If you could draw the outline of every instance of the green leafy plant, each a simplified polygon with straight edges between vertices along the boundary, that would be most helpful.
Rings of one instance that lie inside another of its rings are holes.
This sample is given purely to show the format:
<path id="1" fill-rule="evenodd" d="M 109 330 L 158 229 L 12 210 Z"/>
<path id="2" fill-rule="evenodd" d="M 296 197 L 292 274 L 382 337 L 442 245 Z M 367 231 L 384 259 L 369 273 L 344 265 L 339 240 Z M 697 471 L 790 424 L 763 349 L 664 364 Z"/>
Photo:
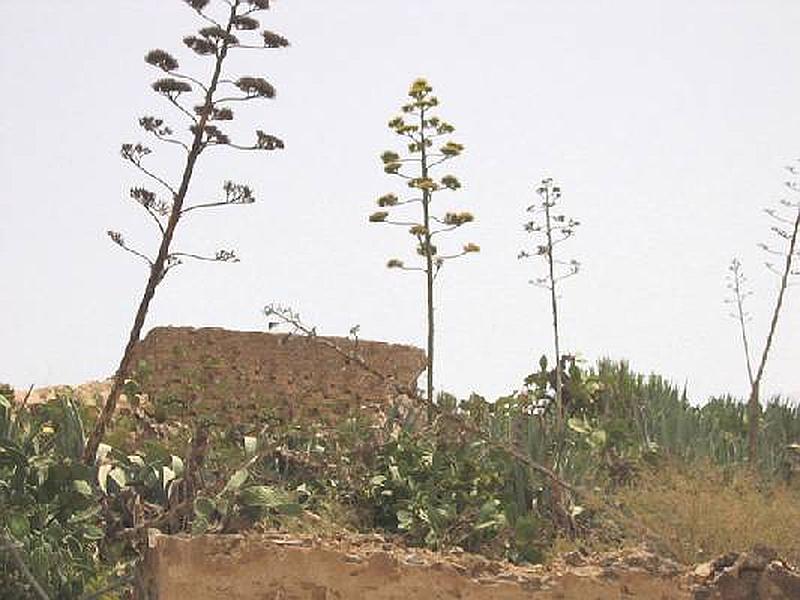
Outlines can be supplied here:
<path id="1" fill-rule="evenodd" d="M 493 466 L 493 460 L 482 441 L 465 444 L 444 438 L 425 438 L 406 432 L 380 449 L 374 470 L 365 489 L 364 500 L 373 506 L 375 525 L 381 528 L 402 533 L 410 543 L 436 548 L 459 546 L 473 550 L 485 545 L 507 524 L 500 497 L 503 488 L 500 474 Z"/>
<path id="2" fill-rule="evenodd" d="M 6 384 L 0 384 L 0 396 L 5 397 L 8 401 L 13 402 L 15 398 L 15 391 L 10 385 Z"/>
<path id="3" fill-rule="evenodd" d="M 60 397 L 46 405 L 37 407 L 37 414 L 15 406 L 4 396 L 0 394 L 0 528 L 2 544 L 7 547 L 0 555 L 0 596 L 7 598 L 40 597 L 79 597 L 103 570 L 98 555 L 104 535 L 104 519 L 97 501 L 98 496 L 92 484 L 93 471 L 80 461 L 85 438 L 82 423 L 76 406 L 69 398 Z"/>
<path id="4" fill-rule="evenodd" d="M 230 476 L 221 491 L 215 494 L 202 493 L 195 498 L 193 507 L 194 515 L 192 526 L 192 533 L 221 532 L 228 532 L 249 527 L 259 522 L 273 518 L 299 516 L 304 509 L 297 500 L 297 495 L 278 486 L 261 483 L 253 477 L 253 465 L 261 458 L 258 452 L 258 438 L 246 435 L 243 439 L 243 447 L 248 460 Z"/>

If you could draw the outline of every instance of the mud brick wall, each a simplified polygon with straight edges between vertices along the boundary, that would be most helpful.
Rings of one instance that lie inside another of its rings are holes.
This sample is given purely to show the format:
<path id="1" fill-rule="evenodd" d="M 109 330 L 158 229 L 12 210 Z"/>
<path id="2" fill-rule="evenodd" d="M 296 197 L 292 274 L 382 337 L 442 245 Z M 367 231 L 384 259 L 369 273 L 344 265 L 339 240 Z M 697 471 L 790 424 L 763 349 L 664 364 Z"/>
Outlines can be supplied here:
<path id="1" fill-rule="evenodd" d="M 259 332 L 243 332 L 212 328 L 159 327 L 150 331 L 135 349 L 136 380 L 151 399 L 175 401 L 197 412 L 212 412 L 243 418 L 268 408 L 289 419 L 344 415 L 354 410 L 385 405 L 397 396 L 392 387 L 312 338 Z M 425 367 L 425 353 L 416 347 L 358 340 L 358 353 L 378 371 L 393 376 L 399 384 L 413 386 Z M 328 338 L 344 349 L 353 348 L 353 341 L 345 338 Z"/>

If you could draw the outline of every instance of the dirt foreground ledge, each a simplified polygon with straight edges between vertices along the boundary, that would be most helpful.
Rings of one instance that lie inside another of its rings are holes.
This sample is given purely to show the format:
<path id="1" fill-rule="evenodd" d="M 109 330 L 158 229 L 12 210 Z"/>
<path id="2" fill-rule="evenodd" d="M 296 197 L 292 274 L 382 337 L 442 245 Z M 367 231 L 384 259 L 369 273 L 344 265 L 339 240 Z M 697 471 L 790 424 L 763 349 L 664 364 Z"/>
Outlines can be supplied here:
<path id="1" fill-rule="evenodd" d="M 592 562 L 576 556 L 546 567 L 521 568 L 462 553 L 439 554 L 395 546 L 371 536 L 326 541 L 273 534 L 185 536 L 168 536 L 152 531 L 148 536 L 145 564 L 137 586 L 139 600 L 363 600 L 546 600 L 618 600 L 623 597 L 659 600 L 681 600 L 694 598 L 687 574 L 674 563 L 643 551 L 620 552 Z"/>

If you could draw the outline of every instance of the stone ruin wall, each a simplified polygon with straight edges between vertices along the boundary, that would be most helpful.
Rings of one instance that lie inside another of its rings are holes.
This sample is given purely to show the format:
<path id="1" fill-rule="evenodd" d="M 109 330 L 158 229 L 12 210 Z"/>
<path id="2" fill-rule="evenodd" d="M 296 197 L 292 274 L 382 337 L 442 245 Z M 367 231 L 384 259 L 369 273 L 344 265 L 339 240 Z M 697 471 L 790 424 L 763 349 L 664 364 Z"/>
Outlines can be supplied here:
<path id="1" fill-rule="evenodd" d="M 436 554 L 418 549 L 407 549 L 378 541 L 364 544 L 347 540 L 333 542 L 275 534 L 168 536 L 152 532 L 148 537 L 145 559 L 137 581 L 136 600 L 209 600 L 223 598 L 230 600 L 619 600 L 624 597 L 646 600 L 693 600 L 677 571 L 664 572 L 639 568 L 588 566 L 566 570 L 549 570 L 539 567 L 528 568 L 493 562 L 478 556 Z"/>
<path id="2" fill-rule="evenodd" d="M 259 332 L 243 332 L 212 328 L 159 327 L 151 330 L 135 349 L 136 380 L 151 399 L 174 399 L 198 411 L 229 414 L 241 418 L 267 409 L 275 409 L 280 416 L 290 419 L 303 418 L 336 417 L 364 408 L 384 406 L 398 396 L 391 386 L 312 338 Z M 376 370 L 391 376 L 401 385 L 414 387 L 425 366 L 424 351 L 411 346 L 358 340 L 358 353 Z M 353 349 L 353 341 L 346 338 L 326 338 L 345 349 Z"/>
<path id="3" fill-rule="evenodd" d="M 627 599 L 656 600 L 797 600 L 800 596 L 800 572 L 763 546 L 748 552 L 733 552 L 693 567 L 682 565 L 642 547 L 590 554 L 574 551 L 553 559 L 548 565 L 514 565 L 455 550 L 440 553 L 394 544 L 379 535 L 343 535 L 327 539 L 281 533 L 187 536 L 169 536 L 150 530 L 144 548 L 144 560 L 137 573 L 135 600 L 210 600 L 220 598 L 228 600 L 616 600 Z"/>

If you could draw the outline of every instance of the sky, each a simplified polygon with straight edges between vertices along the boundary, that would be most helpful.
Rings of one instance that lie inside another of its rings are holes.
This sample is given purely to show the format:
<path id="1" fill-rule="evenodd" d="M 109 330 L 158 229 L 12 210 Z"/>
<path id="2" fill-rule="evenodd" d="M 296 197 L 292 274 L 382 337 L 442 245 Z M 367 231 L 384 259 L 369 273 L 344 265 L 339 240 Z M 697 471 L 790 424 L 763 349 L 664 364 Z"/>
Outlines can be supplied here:
<path id="1" fill-rule="evenodd" d="M 188 198 L 197 202 L 217 199 L 225 179 L 250 183 L 258 203 L 193 214 L 180 224 L 175 247 L 199 253 L 234 247 L 243 260 L 236 264 L 187 264 L 172 272 L 157 292 L 146 326 L 179 325 L 265 331 L 264 304 L 288 304 L 324 334 L 344 335 L 357 323 L 364 339 L 425 345 L 424 280 L 416 274 L 388 271 L 386 259 L 414 256 L 409 234 L 366 222 L 379 195 L 404 190 L 381 170 L 380 152 L 399 147 L 386 122 L 397 114 L 412 79 L 426 76 L 440 100 L 439 114 L 457 127 L 452 137 L 467 149 L 450 167 L 464 188 L 442 201 L 442 209 L 470 210 L 476 217 L 450 243 L 476 242 L 483 250 L 446 266 L 437 282 L 437 387 L 464 396 L 474 390 L 490 398 L 516 390 L 544 352 L 552 355 L 548 294 L 528 283 L 543 267 L 515 257 L 528 240 L 522 226 L 538 180 L 553 176 L 563 188 L 562 210 L 582 222 L 562 257 L 581 261 L 582 273 L 564 283 L 560 300 L 563 349 L 591 362 L 601 357 L 628 359 L 637 371 L 659 373 L 687 388 L 695 403 L 717 394 L 747 395 L 747 378 L 736 323 L 727 315 L 725 277 L 732 256 L 741 258 L 754 295 L 750 299 L 752 346 L 761 353 L 777 288 L 777 278 L 766 270 L 758 242 L 773 240 L 763 210 L 785 196 L 786 165 L 800 156 L 800 4 L 792 0 L 409 0 L 400 3 L 382 0 L 276 0 L 262 24 L 291 39 L 286 50 L 241 50 L 228 62 L 229 74 L 265 76 L 279 91 L 275 100 L 248 104 L 229 131 L 247 140 L 259 128 L 284 138 L 286 150 L 266 154 L 214 149 L 202 158 Z M 119 157 L 121 142 L 149 141 L 136 124 L 141 115 L 158 115 L 183 132 L 186 122 L 148 86 L 161 74 L 142 60 L 147 49 L 162 48 L 176 55 L 184 71 L 206 79 L 210 63 L 192 54 L 179 40 L 203 25 L 180 0 L 53 0 L 35 3 L 0 0 L 0 74 L 6 91 L 0 118 L 0 265 L 0 380 L 20 386 L 84 382 L 114 373 L 147 277 L 146 266 L 110 243 L 105 231 L 117 229 L 140 248 L 152 251 L 158 242 L 152 224 L 126 193 L 145 180 Z M 764 392 L 800 396 L 800 288 L 789 292 L 765 377 Z M 172 181 L 180 175 L 180 154 L 156 144 L 147 164 Z"/>

